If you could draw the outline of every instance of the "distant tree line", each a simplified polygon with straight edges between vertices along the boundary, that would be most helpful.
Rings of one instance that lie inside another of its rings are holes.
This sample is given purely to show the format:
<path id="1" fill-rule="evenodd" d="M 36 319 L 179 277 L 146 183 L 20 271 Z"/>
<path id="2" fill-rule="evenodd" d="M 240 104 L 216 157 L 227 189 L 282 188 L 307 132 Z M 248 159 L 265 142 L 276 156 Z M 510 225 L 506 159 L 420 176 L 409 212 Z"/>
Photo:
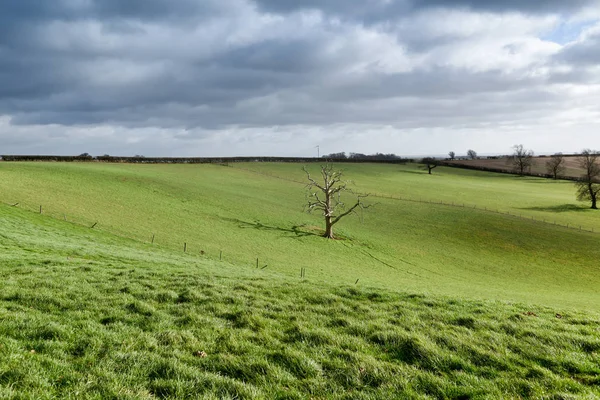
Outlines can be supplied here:
<path id="1" fill-rule="evenodd" d="M 76 156 L 34 155 L 4 155 L 0 156 L 3 161 L 43 161 L 66 162 L 93 162 L 136 163 L 180 163 L 184 164 L 207 163 L 215 163 L 224 164 L 238 162 L 312 162 L 321 161 L 321 158 L 307 157 L 146 157 L 142 155 L 138 155 L 131 157 L 125 157 L 105 155 L 95 157 L 86 153 Z M 364 157 L 353 157 L 339 158 L 347 162 L 368 162 L 391 163 L 402 163 L 414 161 L 395 156 L 385 155 L 381 157 L 375 155 Z M 337 160 L 338 158 L 332 157 L 327 158 Z"/>
<path id="2" fill-rule="evenodd" d="M 379 161 L 401 161 L 399 160 L 410 161 L 407 159 L 403 159 L 403 158 L 392 153 L 388 154 L 378 153 L 368 155 L 361 153 L 354 153 L 352 152 L 347 155 L 345 152 L 340 152 L 324 155 L 321 157 L 330 160 L 356 160 Z"/>
<path id="3" fill-rule="evenodd" d="M 44 161 L 67 162 L 71 162 L 76 161 L 81 162 L 90 161 L 94 161 L 93 157 L 89 155 L 70 156 L 38 155 L 2 155 L 0 158 L 4 161 Z"/>

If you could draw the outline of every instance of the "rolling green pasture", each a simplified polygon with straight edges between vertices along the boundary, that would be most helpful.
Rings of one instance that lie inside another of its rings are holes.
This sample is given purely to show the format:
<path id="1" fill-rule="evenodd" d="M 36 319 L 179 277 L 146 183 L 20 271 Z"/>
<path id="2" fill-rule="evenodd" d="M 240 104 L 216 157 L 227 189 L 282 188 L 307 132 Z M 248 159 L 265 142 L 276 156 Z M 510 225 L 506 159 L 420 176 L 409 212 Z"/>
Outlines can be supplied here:
<path id="1" fill-rule="evenodd" d="M 341 276 L 326 283 L 290 276 L 286 270 L 250 268 L 146 243 L 5 205 L 0 205 L 0 399 L 385 399 L 492 399 L 523 398 L 554 399 L 598 398 L 600 394 L 600 314 L 592 311 L 580 312 L 566 308 L 467 300 L 460 296 L 423 295 L 410 289 L 390 290 L 358 284 L 340 284 Z M 348 226 L 345 231 L 349 236 L 355 228 Z"/>
<path id="2" fill-rule="evenodd" d="M 588 203 L 576 201 L 575 187 L 572 181 L 546 179 L 534 177 L 520 177 L 515 175 L 492 173 L 456 168 L 440 167 L 434 169 L 431 176 L 423 177 L 427 174 L 416 163 L 402 166 L 369 164 L 355 164 L 347 163 L 343 167 L 349 179 L 355 181 L 357 189 L 367 193 L 417 200 L 435 201 L 459 205 L 463 204 L 524 217 L 548 222 L 600 231 L 600 213 L 590 209 Z M 302 181 L 305 175 L 295 163 L 251 163 L 239 167 L 262 173 Z"/>
<path id="3" fill-rule="evenodd" d="M 96 230 L 148 243 L 155 234 L 155 247 L 182 252 L 185 242 L 188 252 L 208 260 L 218 260 L 222 251 L 223 260 L 236 265 L 242 270 L 259 267 L 290 278 L 299 276 L 301 268 L 306 268 L 306 277 L 309 281 L 335 285 L 355 283 L 397 291 L 541 304 L 550 306 L 597 310 L 600 299 L 599 235 L 487 211 L 494 209 L 600 230 L 600 214 L 580 207 L 574 200 L 572 183 L 451 169 L 437 168 L 431 177 L 413 165 L 342 164 L 357 190 L 372 193 L 371 201 L 377 205 L 364 214 L 363 219 L 349 217 L 336 225 L 337 233 L 343 240 L 330 241 L 319 238 L 322 222 L 319 216 L 303 213 L 304 198 L 303 173 L 299 164 L 236 164 L 229 167 L 217 165 L 140 165 L 84 163 L 1 163 L 0 168 L 0 201 L 36 212 L 41 204 L 45 215 L 90 226 L 97 222 Z M 471 204 L 478 208 L 466 208 L 389 199 L 384 196 Z"/>

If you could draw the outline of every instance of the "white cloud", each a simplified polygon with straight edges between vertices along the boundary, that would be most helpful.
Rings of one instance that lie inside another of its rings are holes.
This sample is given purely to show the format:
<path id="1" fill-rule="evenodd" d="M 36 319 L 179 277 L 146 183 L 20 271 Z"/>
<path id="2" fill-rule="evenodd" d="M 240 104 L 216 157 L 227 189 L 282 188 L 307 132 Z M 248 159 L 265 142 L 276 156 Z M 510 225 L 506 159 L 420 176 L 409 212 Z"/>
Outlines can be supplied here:
<path id="1" fill-rule="evenodd" d="M 480 152 L 504 152 L 515 140 L 552 151 L 574 151 L 583 147 L 600 147 L 594 132 L 600 121 L 598 110 L 600 75 L 600 28 L 597 9 L 573 6 L 571 15 L 547 11 L 539 12 L 491 1 L 476 7 L 469 0 L 452 2 L 430 1 L 433 6 L 420 8 L 394 2 L 379 3 L 377 16 L 358 4 L 351 10 L 336 0 L 300 10 L 290 2 L 259 7 L 247 0 L 169 3 L 155 0 L 123 10 L 111 2 L 84 1 L 61 9 L 60 1 L 55 9 L 31 8 L 31 18 L 19 13 L 0 27 L 0 117 L 0 133 L 7 152 L 94 153 L 164 155 L 242 155 L 259 154 L 310 155 L 317 144 L 334 151 L 374 152 L 381 151 L 405 154 L 444 154 L 449 150 L 476 146 Z M 559 4 L 548 0 L 545 11 Z"/>

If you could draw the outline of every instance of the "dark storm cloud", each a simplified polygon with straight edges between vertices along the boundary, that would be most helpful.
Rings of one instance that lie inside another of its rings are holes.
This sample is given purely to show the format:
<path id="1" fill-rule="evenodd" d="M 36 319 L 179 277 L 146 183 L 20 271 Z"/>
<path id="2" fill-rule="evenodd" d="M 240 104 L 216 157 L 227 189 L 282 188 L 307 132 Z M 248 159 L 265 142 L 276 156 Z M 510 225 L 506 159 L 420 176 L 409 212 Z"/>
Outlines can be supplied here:
<path id="1" fill-rule="evenodd" d="M 175 1 L 161 0 L 93 0 L 84 2 L 75 0 L 7 0 L 0 2 L 0 21 L 5 22 L 24 20 L 24 21 L 38 21 L 48 19 L 54 19 L 69 20 L 83 18 L 128 18 L 158 20 L 173 18 L 196 18 L 207 13 L 214 13 L 221 9 L 218 2 L 209 0 L 179 0 Z"/>
<path id="2" fill-rule="evenodd" d="M 149 119 L 143 113 L 165 117 L 164 125 L 170 126 L 172 122 L 167 118 L 173 111 L 173 106 L 221 108 L 231 110 L 236 103 L 278 91 L 309 84 L 318 72 L 325 68 L 320 62 L 313 47 L 306 42 L 300 41 L 286 43 L 268 41 L 232 51 L 212 58 L 205 62 L 170 62 L 151 78 L 118 85 L 107 84 L 99 86 L 86 81 L 73 73 L 75 61 L 68 57 L 59 60 L 41 59 L 24 60 L 16 54 L 8 59 L 13 61 L 0 62 L 0 110 L 15 115 L 13 122 L 20 124 L 40 124 L 53 123 L 72 124 L 99 123 L 103 121 L 145 124 Z M 188 115 L 180 124 L 188 124 L 187 119 L 192 118 L 191 124 L 210 126 L 217 124 L 235 123 L 245 119 L 244 115 L 223 115 L 222 120 L 213 121 L 220 113 L 207 112 L 200 121 Z M 133 61 L 133 68 L 143 67 L 143 62 Z M 21 73 L 28 76 L 28 80 L 15 80 Z M 83 64 L 103 62 L 94 58 Z"/>
<path id="3" fill-rule="evenodd" d="M 272 12 L 286 13 L 302 10 L 321 10 L 327 13 L 344 17 L 356 18 L 366 21 L 374 21 L 392 19 L 412 11 L 434 7 L 451 8 L 466 8 L 477 11 L 500 12 L 507 12 L 511 11 L 535 14 L 556 13 L 581 9 L 582 7 L 598 5 L 598 0 L 539 0 L 535 1 L 517 0 L 375 0 L 255 0 L 262 9 Z"/>
<path id="4" fill-rule="evenodd" d="M 12 115 L 14 123 L 54 123 L 67 124 L 130 121 L 129 111 L 133 108 L 142 109 L 160 104 L 180 103 L 198 106 L 209 104 L 231 104 L 243 98 L 261 93 L 261 87 L 277 86 L 280 79 L 245 68 L 237 71 L 227 67 L 225 60 L 212 60 L 198 64 L 189 60 L 166 60 L 164 69 L 146 79 L 133 79 L 120 84 L 106 81 L 102 84 L 95 82 L 98 73 L 121 75 L 117 69 L 121 63 L 132 69 L 132 75 L 147 68 L 149 63 L 164 58 L 163 52 L 170 49 L 158 45 L 153 49 L 150 37 L 135 22 L 161 24 L 166 30 L 175 25 L 185 35 L 185 23 L 192 21 L 191 28 L 206 19 L 219 17 L 227 2 L 187 0 L 173 2 L 161 0 L 99 0 L 87 2 L 63 0 L 50 1 L 20 0 L 0 2 L 0 114 Z M 113 49 L 100 38 L 97 43 L 85 42 L 72 45 L 73 37 L 61 37 L 61 32 L 49 36 L 46 31 L 58 22 L 68 24 L 98 24 L 102 32 L 120 36 L 116 43 L 123 49 Z M 149 50 L 145 52 L 121 45 L 131 39 L 131 32 L 138 35 Z M 138 115 L 142 124 L 148 119 Z"/>
<path id="5" fill-rule="evenodd" d="M 2 2 L 0 15 L 12 15 L 12 34 L 4 36 L 5 43 L 0 44 L 0 114 L 11 114 L 13 124 L 90 124 L 111 123 L 134 126 L 141 125 L 171 126 L 175 125 L 212 127 L 245 122 L 248 117 L 231 113 L 235 104 L 281 90 L 310 84 L 322 71 L 330 70 L 337 61 L 322 56 L 320 45 L 309 38 L 284 38 L 261 40 L 217 51 L 203 58 L 196 57 L 194 47 L 185 48 L 173 57 L 163 55 L 172 50 L 168 43 L 152 47 L 152 39 L 138 26 L 133 32 L 117 33 L 119 48 L 103 48 L 104 43 L 72 43 L 73 39 L 61 37 L 62 31 L 45 38 L 43 29 L 58 21 L 101 24 L 101 29 L 109 28 L 113 35 L 115 23 L 125 26 L 133 19 L 145 20 L 175 16 L 190 18 L 193 14 L 206 19 L 215 19 L 220 15 L 205 12 L 209 7 L 207 2 L 185 1 L 172 3 L 164 1 L 96 1 L 76 10 L 72 3 L 66 1 L 58 2 L 56 7 L 34 7 L 37 3 L 30 0 L 13 7 Z M 131 69 L 133 75 L 139 75 L 153 63 L 158 65 L 150 76 L 112 83 L 109 79 L 98 84 L 98 74 L 114 74 L 118 80 L 121 69 Z M 188 28 L 166 21 L 160 21 L 165 30 L 176 26 L 182 35 L 191 34 Z M 128 49 L 127 44 L 139 34 L 147 49 L 141 50 L 135 43 Z M 57 50 L 47 44 L 49 39 L 64 46 Z M 198 110 L 185 112 L 185 107 Z M 142 4 L 149 6 L 138 11 Z M 176 121 L 173 115 L 183 118 Z"/>
<path id="6" fill-rule="evenodd" d="M 581 9 L 583 7 L 598 4 L 597 0 L 538 0 L 534 1 L 520 0 L 414 0 L 412 3 L 415 8 L 429 7 L 434 6 L 453 8 L 456 7 L 466 7 L 474 10 L 485 11 L 512 11 L 532 13 L 555 13 Z"/>

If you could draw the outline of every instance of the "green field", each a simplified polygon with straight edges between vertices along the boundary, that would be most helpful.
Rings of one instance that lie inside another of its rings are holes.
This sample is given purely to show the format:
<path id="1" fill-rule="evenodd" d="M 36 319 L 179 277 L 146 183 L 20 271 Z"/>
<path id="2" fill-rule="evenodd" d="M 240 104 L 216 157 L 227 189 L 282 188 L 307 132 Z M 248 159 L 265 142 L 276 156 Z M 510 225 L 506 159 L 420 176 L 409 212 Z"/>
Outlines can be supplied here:
<path id="1" fill-rule="evenodd" d="M 143 165 L 80 163 L 0 163 L 0 326 L 0 398 L 22 399 L 57 398 L 258 398 L 342 398 L 346 399 L 415 398 L 597 398 L 600 394 L 599 234 L 553 225 L 557 223 L 600 231 L 600 215 L 575 202 L 573 183 L 437 168 L 431 177 L 414 165 L 341 164 L 357 190 L 370 193 L 373 206 L 361 219 L 349 217 L 336 225 L 341 240 L 321 239 L 322 220 L 304 212 L 304 175 L 299 164 L 173 165 Z M 306 278 L 300 278 L 300 268 L 306 268 Z"/>
<path id="2" fill-rule="evenodd" d="M 363 219 L 348 217 L 337 225 L 337 233 L 347 240 L 328 241 L 318 237 L 323 224 L 319 216 L 304 213 L 305 190 L 303 185 L 304 175 L 300 165 L 251 163 L 227 167 L 216 165 L 142 165 L 75 163 L 2 163 L 0 171 L 0 200 L 8 204 L 19 203 L 19 207 L 35 211 L 42 205 L 44 215 L 88 225 L 98 223 L 94 229 L 149 243 L 154 234 L 156 246 L 182 251 L 185 242 L 189 252 L 214 260 L 220 257 L 241 267 L 260 266 L 295 278 L 306 267 L 306 277 L 312 281 L 334 284 L 358 283 L 396 290 L 410 290 L 419 292 L 590 309 L 597 309 L 600 298 L 599 235 L 487 211 L 492 209 L 600 231 L 600 214 L 575 203 L 572 183 L 439 168 L 430 177 L 414 166 L 342 164 L 357 190 L 378 195 L 473 205 L 477 209 L 370 197 L 376 206 L 364 214 Z"/>

